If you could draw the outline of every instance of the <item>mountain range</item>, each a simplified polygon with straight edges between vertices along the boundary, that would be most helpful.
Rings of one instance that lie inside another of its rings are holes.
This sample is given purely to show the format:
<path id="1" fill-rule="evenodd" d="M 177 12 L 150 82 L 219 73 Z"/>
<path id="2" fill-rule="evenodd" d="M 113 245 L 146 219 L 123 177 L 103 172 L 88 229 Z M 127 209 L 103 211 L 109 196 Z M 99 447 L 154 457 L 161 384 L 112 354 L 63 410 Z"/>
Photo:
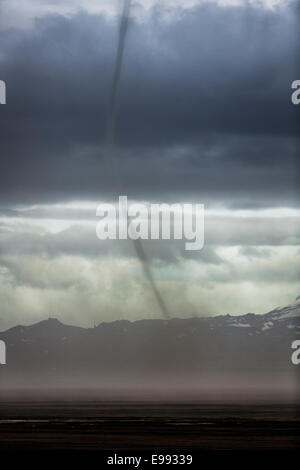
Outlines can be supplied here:
<path id="1" fill-rule="evenodd" d="M 7 364 L 0 367 L 0 390 L 23 389 L 98 389 L 114 390 L 126 389 L 141 390 L 150 387 L 154 389 L 199 390 L 211 393 L 232 390 L 264 390 L 268 393 L 279 390 L 296 395 L 298 370 L 291 360 L 291 343 L 300 337 L 300 301 L 299 296 L 293 305 L 275 309 L 265 314 L 250 313 L 239 316 L 226 315 L 222 316 L 163 320 L 148 319 L 132 322 L 124 320 L 107 323 L 89 329 L 66 325 L 53 318 L 28 326 L 17 326 L 0 334 L 0 340 L 5 341 L 7 352 Z"/>

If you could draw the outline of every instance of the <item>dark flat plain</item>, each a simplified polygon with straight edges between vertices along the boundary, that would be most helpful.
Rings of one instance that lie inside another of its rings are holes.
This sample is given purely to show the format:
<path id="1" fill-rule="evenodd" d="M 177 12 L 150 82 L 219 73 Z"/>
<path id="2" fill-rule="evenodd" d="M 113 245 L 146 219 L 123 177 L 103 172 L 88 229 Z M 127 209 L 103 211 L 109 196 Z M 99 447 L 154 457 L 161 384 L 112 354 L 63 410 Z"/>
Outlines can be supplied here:
<path id="1" fill-rule="evenodd" d="M 57 402 L 11 402 L 1 401 L 0 406 L 0 452 L 10 451 L 15 452 L 36 452 L 121 451 L 139 450 L 144 451 L 220 451 L 249 452 L 253 451 L 272 452 L 297 451 L 300 446 L 300 405 L 246 405 L 181 403 L 111 402 L 107 401 Z"/>

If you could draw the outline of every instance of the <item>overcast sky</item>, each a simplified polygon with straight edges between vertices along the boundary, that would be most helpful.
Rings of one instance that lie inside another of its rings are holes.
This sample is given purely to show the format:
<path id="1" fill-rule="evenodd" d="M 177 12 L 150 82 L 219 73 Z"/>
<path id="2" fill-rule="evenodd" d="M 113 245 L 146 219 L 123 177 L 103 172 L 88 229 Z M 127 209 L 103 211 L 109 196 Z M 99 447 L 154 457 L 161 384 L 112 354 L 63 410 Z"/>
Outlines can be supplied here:
<path id="1" fill-rule="evenodd" d="M 299 293 L 300 263 L 299 168 L 299 109 L 291 103 L 291 82 L 299 77 L 299 9 L 296 2 L 248 2 L 232 0 L 217 2 L 147 0 L 134 2 L 126 46 L 118 104 L 117 139 L 118 169 L 123 193 L 136 200 L 167 202 L 198 202 L 206 205 L 205 248 L 199 253 L 185 253 L 182 244 L 173 242 L 147 242 L 145 246 L 157 284 L 174 316 L 258 313 L 292 302 Z M 1 0 L 0 5 L 0 78 L 7 83 L 7 105 L 0 108 L 0 329 L 20 323 L 31 323 L 51 314 L 66 322 L 87 325 L 105 320 L 159 317 L 160 313 L 130 243 L 100 242 L 95 235 L 95 208 L 98 202 L 118 198 L 104 158 L 104 129 L 118 35 L 121 1 L 78 1 Z"/>

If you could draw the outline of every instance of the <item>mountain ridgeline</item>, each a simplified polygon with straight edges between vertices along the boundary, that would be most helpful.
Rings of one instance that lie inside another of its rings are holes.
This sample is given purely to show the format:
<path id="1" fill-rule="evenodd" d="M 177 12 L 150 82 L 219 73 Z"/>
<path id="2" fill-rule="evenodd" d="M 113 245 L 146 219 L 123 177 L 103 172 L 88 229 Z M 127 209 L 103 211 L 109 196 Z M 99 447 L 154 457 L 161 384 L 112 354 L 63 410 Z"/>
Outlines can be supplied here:
<path id="1" fill-rule="evenodd" d="M 30 326 L 18 326 L 0 333 L 0 340 L 5 342 L 7 350 L 7 364 L 0 367 L 0 390 L 23 389 L 98 389 L 110 391 L 123 390 L 168 390 L 209 394 L 233 391 L 274 394 L 278 392 L 296 397 L 298 367 L 291 362 L 291 343 L 300 338 L 300 304 L 298 299 L 296 304 L 274 310 L 264 315 L 247 314 L 240 316 L 225 315 L 215 317 L 161 320 L 117 321 L 110 323 L 102 323 L 97 327 L 88 329 L 65 325 L 56 319 L 49 319 Z"/>

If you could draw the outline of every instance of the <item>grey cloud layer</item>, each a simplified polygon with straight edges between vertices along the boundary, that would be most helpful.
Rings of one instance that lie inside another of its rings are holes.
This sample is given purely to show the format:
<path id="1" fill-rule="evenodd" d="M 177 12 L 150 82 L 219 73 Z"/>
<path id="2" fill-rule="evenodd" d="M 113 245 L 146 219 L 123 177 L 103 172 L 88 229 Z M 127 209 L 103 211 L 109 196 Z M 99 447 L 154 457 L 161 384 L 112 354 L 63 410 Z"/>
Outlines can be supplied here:
<path id="1" fill-rule="evenodd" d="M 251 257 L 260 255 L 264 257 L 268 257 L 268 250 L 253 251 L 253 247 L 263 247 L 298 246 L 300 241 L 300 222 L 299 217 L 270 217 L 266 218 L 260 217 L 222 217 L 206 216 L 205 221 L 205 245 L 203 250 L 190 252 L 185 250 L 185 240 L 170 240 L 144 241 L 144 246 L 149 258 L 153 262 L 175 263 L 181 258 L 194 260 L 206 263 L 219 264 L 223 260 L 212 250 L 217 246 L 229 247 L 236 246 L 243 246 L 241 254 Z M 97 239 L 95 230 L 96 224 L 73 224 L 68 228 L 57 233 L 51 233 L 41 228 L 30 226 L 30 222 L 16 225 L 0 223 L 0 256 L 46 256 L 52 258 L 63 255 L 80 256 L 92 259 L 105 256 L 135 258 L 136 254 L 132 242 L 124 240 L 111 240 L 101 241 Z"/>
<path id="2" fill-rule="evenodd" d="M 2 303 L 0 329 L 20 323 L 27 324 L 45 318 L 50 314 L 59 317 L 62 321 L 91 326 L 94 320 L 98 322 L 126 318 L 132 320 L 160 316 L 161 314 L 136 259 L 116 250 L 108 256 L 104 256 L 102 251 L 95 257 L 86 256 L 85 250 L 81 248 L 81 255 L 75 252 L 57 253 L 55 257 L 41 252 L 39 246 L 35 251 L 32 246 L 30 250 L 21 249 L 17 252 L 0 254 L 0 296 Z M 299 294 L 299 254 L 296 247 L 268 247 L 268 253 L 264 253 L 260 247 L 255 248 L 260 255 L 255 257 L 251 254 L 239 253 L 237 248 L 217 247 L 216 251 L 209 246 L 197 260 L 180 258 L 171 263 L 164 260 L 153 259 L 151 268 L 158 287 L 174 317 L 243 313 L 250 311 L 258 313 L 289 302 Z"/>
<path id="3" fill-rule="evenodd" d="M 212 5 L 204 5 L 185 12 L 175 21 L 168 23 L 154 15 L 145 24 L 131 23 L 120 97 L 118 126 L 119 164 L 124 193 L 134 197 L 149 197 L 166 200 L 196 198 L 207 204 L 221 200 L 233 207 L 289 206 L 297 204 L 297 158 L 299 147 L 296 109 L 290 104 L 290 85 L 297 75 L 297 29 L 300 21 L 293 8 L 272 11 L 251 7 L 223 8 Z M 116 42 L 117 24 L 100 16 L 80 14 L 67 19 L 59 16 L 50 16 L 38 21 L 34 29 L 25 32 L 12 30 L 1 33 L 1 78 L 6 80 L 8 87 L 8 105 L 1 108 L 0 147 L 0 192 L 2 204 L 56 200 L 96 198 L 111 194 L 111 175 L 103 160 L 103 131 Z"/>

